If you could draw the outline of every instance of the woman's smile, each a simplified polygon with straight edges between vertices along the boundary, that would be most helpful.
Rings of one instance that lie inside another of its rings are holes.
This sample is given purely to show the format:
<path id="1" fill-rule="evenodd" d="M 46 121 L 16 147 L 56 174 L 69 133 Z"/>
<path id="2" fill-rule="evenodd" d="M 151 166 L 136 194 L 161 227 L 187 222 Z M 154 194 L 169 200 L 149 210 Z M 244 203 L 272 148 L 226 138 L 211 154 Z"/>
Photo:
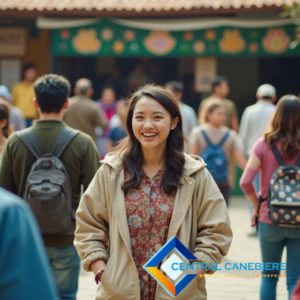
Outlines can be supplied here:
<path id="1" fill-rule="evenodd" d="M 161 105 L 156 101 L 149 97 L 144 96 L 144 97 L 140 99 L 136 105 L 133 116 L 132 122 L 132 126 L 134 134 L 136 138 L 140 143 L 142 147 L 151 148 L 164 148 L 171 129 L 174 125 L 170 115 L 168 111 Z"/>

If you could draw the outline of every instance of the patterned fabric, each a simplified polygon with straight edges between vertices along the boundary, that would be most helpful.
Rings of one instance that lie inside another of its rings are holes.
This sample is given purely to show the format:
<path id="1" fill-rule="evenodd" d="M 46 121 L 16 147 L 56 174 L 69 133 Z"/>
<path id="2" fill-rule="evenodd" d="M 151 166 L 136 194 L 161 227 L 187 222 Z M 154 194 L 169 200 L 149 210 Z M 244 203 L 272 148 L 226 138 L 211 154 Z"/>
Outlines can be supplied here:
<path id="1" fill-rule="evenodd" d="M 131 241 L 132 253 L 139 275 L 141 292 L 141 300 L 155 300 L 156 281 L 143 269 L 143 265 L 161 248 L 167 239 L 168 230 L 173 210 L 175 196 L 169 196 L 162 191 L 160 187 L 163 172 L 161 169 L 154 177 L 150 178 L 144 174 L 139 188 L 130 190 L 125 196 L 125 203 Z M 128 174 L 124 173 L 126 177 Z"/>
<path id="2" fill-rule="evenodd" d="M 286 225 L 300 227 L 300 208 L 299 210 L 300 202 L 300 167 L 294 166 L 280 166 L 273 174 L 271 179 L 268 200 L 270 215 L 273 224 L 285 226 Z"/>

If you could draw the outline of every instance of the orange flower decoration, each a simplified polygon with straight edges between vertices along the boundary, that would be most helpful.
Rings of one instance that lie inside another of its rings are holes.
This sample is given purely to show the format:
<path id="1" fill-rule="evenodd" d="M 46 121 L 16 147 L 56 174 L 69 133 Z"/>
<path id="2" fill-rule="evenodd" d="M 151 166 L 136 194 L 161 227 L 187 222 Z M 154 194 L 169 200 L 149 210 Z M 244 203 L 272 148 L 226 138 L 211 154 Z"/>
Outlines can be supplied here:
<path id="1" fill-rule="evenodd" d="M 213 30 L 208 30 L 207 32 L 206 30 L 205 37 L 206 39 L 210 41 L 215 40 L 216 38 L 216 32 Z"/>

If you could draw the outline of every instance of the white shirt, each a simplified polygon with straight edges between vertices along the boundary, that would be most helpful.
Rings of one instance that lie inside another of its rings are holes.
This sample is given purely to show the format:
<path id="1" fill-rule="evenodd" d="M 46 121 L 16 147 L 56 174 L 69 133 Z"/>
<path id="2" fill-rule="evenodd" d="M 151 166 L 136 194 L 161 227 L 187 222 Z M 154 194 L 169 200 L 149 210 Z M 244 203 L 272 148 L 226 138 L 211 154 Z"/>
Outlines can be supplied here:
<path id="1" fill-rule="evenodd" d="M 197 119 L 196 114 L 192 107 L 191 107 L 186 104 L 181 102 L 179 105 L 180 112 L 182 116 L 182 124 L 184 137 L 188 140 L 191 132 L 194 127 L 197 126 Z M 185 152 L 189 153 L 189 144 L 188 146 L 185 142 L 185 148 L 184 146 Z"/>
<path id="2" fill-rule="evenodd" d="M 255 143 L 264 133 L 267 128 L 275 110 L 275 105 L 268 101 L 263 100 L 259 100 L 257 103 L 247 107 L 244 112 L 241 119 L 240 128 L 239 133 L 241 141 L 243 145 L 245 155 L 250 156 L 252 148 Z"/>

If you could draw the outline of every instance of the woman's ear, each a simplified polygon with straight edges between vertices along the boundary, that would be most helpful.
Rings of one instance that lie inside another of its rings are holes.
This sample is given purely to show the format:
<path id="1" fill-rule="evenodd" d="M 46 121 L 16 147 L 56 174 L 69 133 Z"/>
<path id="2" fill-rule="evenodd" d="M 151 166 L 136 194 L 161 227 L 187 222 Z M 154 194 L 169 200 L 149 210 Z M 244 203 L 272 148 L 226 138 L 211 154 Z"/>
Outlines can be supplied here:
<path id="1" fill-rule="evenodd" d="M 174 130 L 176 127 L 178 123 L 179 119 L 177 116 L 176 118 L 172 119 L 171 122 L 171 130 Z"/>

